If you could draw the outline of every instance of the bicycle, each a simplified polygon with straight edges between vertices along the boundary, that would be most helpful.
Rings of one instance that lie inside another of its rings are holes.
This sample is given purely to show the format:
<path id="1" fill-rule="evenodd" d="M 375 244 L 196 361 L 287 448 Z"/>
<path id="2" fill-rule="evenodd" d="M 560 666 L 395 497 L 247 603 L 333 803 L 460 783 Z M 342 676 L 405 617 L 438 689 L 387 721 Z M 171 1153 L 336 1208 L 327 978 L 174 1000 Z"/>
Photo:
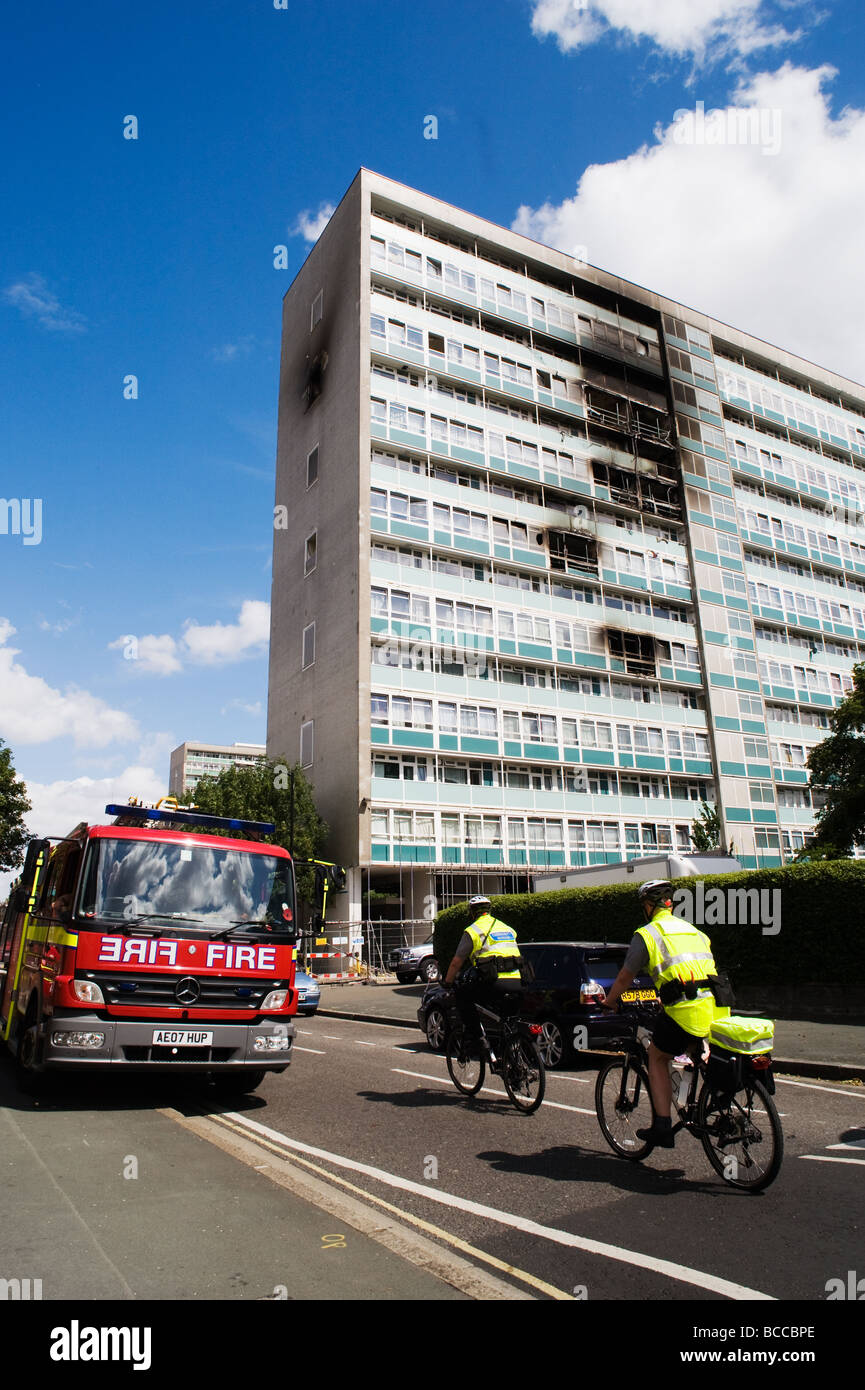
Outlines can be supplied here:
<path id="1" fill-rule="evenodd" d="M 545 1092 L 545 1067 L 534 1037 L 541 1032 L 541 1025 L 528 1023 L 504 1011 L 500 1015 L 475 1002 L 479 1018 L 480 1038 L 468 1036 L 454 1004 L 446 1054 L 448 1072 L 456 1088 L 464 1095 L 471 1096 L 477 1093 L 484 1083 L 487 1059 L 491 1073 L 502 1077 L 509 1099 L 521 1113 L 531 1114 L 541 1105 Z M 500 1046 L 500 1056 L 495 1055 L 483 1023 L 483 1017 L 492 1022 L 496 1039 Z"/>
<path id="2" fill-rule="evenodd" d="M 770 1056 L 749 1057 L 710 1047 L 708 1054 L 692 1059 L 690 1080 L 685 1091 L 685 1076 L 673 1101 L 680 1120 L 671 1127 L 674 1135 L 683 1129 L 699 1139 L 714 1170 L 731 1186 L 754 1193 L 767 1188 L 777 1177 L 783 1160 L 783 1133 L 777 1110 L 766 1083 L 774 1088 Z M 652 1152 L 655 1143 L 638 1138 L 636 1130 L 651 1127 L 655 1115 L 649 1086 L 647 1045 L 651 1034 L 645 1022 L 658 1016 L 634 1009 L 622 1018 L 628 1026 L 621 1041 L 625 1056 L 614 1058 L 601 1069 L 596 1082 L 595 1105 L 601 1132 L 615 1153 L 633 1162 L 642 1161 Z"/>

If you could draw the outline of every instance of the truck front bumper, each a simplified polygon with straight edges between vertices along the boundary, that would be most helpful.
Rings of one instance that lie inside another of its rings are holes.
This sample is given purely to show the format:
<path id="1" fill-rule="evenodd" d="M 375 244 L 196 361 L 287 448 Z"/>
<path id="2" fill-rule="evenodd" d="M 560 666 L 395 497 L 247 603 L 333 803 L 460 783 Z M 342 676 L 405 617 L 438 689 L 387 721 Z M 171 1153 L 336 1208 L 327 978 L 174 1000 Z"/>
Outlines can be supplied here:
<path id="1" fill-rule="evenodd" d="M 180 1064 L 194 1070 L 252 1069 L 283 1070 L 289 1065 L 296 1032 L 293 1018 L 278 1020 L 269 1019 L 250 1025 L 221 1021 L 159 1024 L 158 1020 L 138 1020 L 106 1019 L 96 1014 L 77 1014 L 64 1016 L 54 1015 L 48 1022 L 44 1041 L 43 1062 L 44 1067 L 77 1068 L 104 1065 L 119 1065 L 131 1070 L 148 1071 L 167 1070 Z M 173 1029 L 209 1035 L 205 1045 L 161 1045 L 153 1041 L 155 1032 Z"/>

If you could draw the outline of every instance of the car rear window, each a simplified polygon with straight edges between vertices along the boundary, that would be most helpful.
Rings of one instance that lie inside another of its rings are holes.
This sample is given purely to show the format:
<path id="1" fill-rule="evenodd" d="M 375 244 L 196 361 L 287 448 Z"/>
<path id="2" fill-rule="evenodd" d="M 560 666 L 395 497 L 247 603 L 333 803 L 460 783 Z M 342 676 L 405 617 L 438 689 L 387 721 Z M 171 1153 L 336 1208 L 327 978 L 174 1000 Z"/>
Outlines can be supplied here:
<path id="1" fill-rule="evenodd" d="M 625 951 L 601 951 L 585 952 L 586 975 L 601 984 L 606 988 L 612 984 L 624 963 Z"/>
<path id="2" fill-rule="evenodd" d="M 565 946 L 534 944 L 520 944 L 521 954 L 531 963 L 536 981 L 567 987 L 577 987 L 580 981 L 577 951 Z"/>

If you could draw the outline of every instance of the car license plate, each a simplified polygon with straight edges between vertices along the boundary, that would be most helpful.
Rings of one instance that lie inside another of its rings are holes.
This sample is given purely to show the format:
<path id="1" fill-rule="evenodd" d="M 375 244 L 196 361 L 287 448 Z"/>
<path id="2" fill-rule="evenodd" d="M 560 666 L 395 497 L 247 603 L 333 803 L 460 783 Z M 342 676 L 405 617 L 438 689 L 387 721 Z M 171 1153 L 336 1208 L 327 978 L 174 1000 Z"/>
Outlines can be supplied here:
<path id="1" fill-rule="evenodd" d="M 188 1047 L 203 1047 L 212 1046 L 213 1032 L 188 1029 L 178 1029 L 174 1030 L 162 1029 L 154 1029 L 152 1036 L 152 1045 L 171 1046 L 181 1045 Z"/>
<path id="2" fill-rule="evenodd" d="M 654 990 L 637 990 L 624 992 L 620 996 L 622 1002 L 634 1002 L 655 1001 L 659 998 Z"/>

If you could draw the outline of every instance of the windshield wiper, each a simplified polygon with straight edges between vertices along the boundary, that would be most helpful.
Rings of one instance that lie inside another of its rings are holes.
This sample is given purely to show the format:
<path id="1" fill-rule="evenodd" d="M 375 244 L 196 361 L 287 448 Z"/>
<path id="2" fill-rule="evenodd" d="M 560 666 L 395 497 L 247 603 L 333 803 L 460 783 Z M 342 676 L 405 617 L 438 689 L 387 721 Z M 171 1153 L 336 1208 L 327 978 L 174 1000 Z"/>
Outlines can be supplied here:
<path id="1" fill-rule="evenodd" d="M 163 927 L 155 927 L 148 933 L 148 926 L 150 922 L 178 923 L 182 922 L 201 923 L 201 919 L 191 917 L 175 916 L 168 914 L 144 914 L 134 918 L 121 920 L 116 923 L 117 927 L 127 934 L 133 929 L 142 934 L 150 934 L 158 937 L 166 933 Z"/>
<path id="2" fill-rule="evenodd" d="M 247 928 L 252 927 L 270 927 L 278 925 L 265 919 L 253 920 L 235 920 L 229 927 L 212 934 L 211 939 L 224 939 L 230 935 L 236 930 L 241 927 Z"/>

